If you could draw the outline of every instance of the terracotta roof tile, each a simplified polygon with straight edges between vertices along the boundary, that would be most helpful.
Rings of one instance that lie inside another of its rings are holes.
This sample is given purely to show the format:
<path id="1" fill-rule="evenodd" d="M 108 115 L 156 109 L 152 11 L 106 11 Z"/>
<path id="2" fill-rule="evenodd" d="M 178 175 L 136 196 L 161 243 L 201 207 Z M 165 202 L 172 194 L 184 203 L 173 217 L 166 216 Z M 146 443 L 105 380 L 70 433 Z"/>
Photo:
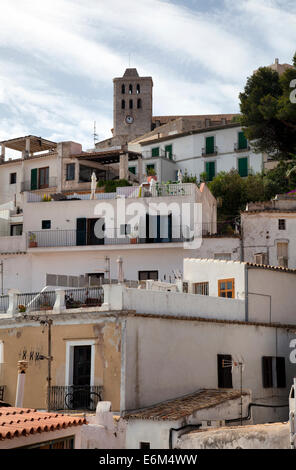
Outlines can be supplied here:
<path id="1" fill-rule="evenodd" d="M 88 423 L 84 417 L 76 416 L 72 416 L 55 413 L 44 412 L 40 412 L 33 409 L 9 407 L 4 408 L 0 408 L 0 440 L 9 439 L 20 436 L 24 436 L 37 433 L 48 432 L 66 428 L 72 426 L 76 426 Z"/>
<path id="2" fill-rule="evenodd" d="M 190 415 L 199 410 L 214 407 L 226 401 L 236 399 L 241 396 L 240 391 L 236 390 L 229 390 L 209 389 L 207 390 L 200 390 L 192 394 L 164 402 L 145 408 L 128 412 L 124 415 L 124 419 L 137 419 L 160 420 L 167 420 L 174 421 Z M 242 391 L 243 395 L 248 395 L 248 391 Z"/>

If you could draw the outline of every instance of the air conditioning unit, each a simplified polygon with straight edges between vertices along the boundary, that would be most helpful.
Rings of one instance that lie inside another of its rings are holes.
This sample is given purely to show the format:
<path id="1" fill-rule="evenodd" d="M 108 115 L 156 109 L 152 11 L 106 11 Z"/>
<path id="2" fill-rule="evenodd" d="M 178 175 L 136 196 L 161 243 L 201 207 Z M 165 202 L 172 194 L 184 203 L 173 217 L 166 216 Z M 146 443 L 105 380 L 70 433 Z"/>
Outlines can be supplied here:
<path id="1" fill-rule="evenodd" d="M 200 429 L 216 428 L 221 427 L 225 427 L 225 420 L 209 420 L 207 421 L 202 421 L 201 423 L 201 427 Z"/>
<path id="2" fill-rule="evenodd" d="M 288 265 L 288 257 L 285 257 L 281 256 L 283 257 L 278 257 L 278 262 L 279 266 L 286 267 L 287 269 Z"/>

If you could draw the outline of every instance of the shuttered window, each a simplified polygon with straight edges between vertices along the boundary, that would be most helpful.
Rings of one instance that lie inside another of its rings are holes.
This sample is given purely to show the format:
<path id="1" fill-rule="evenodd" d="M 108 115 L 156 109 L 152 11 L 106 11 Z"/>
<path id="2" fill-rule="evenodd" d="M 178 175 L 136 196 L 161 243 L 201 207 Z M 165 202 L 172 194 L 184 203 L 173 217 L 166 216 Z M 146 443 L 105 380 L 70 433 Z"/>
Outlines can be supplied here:
<path id="1" fill-rule="evenodd" d="M 206 167 L 207 181 L 212 181 L 215 176 L 216 172 L 216 162 L 206 162 Z"/>
<path id="2" fill-rule="evenodd" d="M 238 161 L 238 171 L 240 176 L 243 177 L 247 177 L 248 175 L 248 158 L 246 157 L 242 158 L 239 158 Z"/>
<path id="3" fill-rule="evenodd" d="M 136 168 L 134 165 L 133 167 L 129 167 L 129 171 L 135 175 L 136 173 Z"/>
<path id="4" fill-rule="evenodd" d="M 238 147 L 240 150 L 243 149 L 247 149 L 248 146 L 248 142 L 243 132 L 239 132 L 238 135 Z"/>
<path id="5" fill-rule="evenodd" d="M 232 356 L 230 355 L 226 355 L 219 354 L 217 355 L 218 371 L 218 388 L 231 388 L 233 387 L 232 382 L 232 366 L 231 364 L 232 360 Z"/>
<path id="6" fill-rule="evenodd" d="M 286 380 L 285 361 L 285 357 L 281 357 L 264 356 L 262 359 L 262 370 L 263 388 L 286 388 Z"/>
<path id="7" fill-rule="evenodd" d="M 206 137 L 206 154 L 213 154 L 215 150 L 215 143 L 214 136 L 209 136 L 211 137 Z"/>
<path id="8" fill-rule="evenodd" d="M 77 218 L 76 225 L 76 244 L 77 246 L 86 245 L 87 225 L 87 219 L 85 218 Z"/>
<path id="9" fill-rule="evenodd" d="M 169 158 L 170 159 L 172 159 L 172 145 L 170 144 L 171 145 L 166 145 L 165 148 L 165 156 Z"/>
<path id="10" fill-rule="evenodd" d="M 38 177 L 37 168 L 33 169 L 31 169 L 31 190 L 36 190 L 38 185 Z"/>
<path id="11" fill-rule="evenodd" d="M 152 157 L 158 157 L 159 155 L 159 147 L 154 147 L 156 148 L 152 148 Z"/>

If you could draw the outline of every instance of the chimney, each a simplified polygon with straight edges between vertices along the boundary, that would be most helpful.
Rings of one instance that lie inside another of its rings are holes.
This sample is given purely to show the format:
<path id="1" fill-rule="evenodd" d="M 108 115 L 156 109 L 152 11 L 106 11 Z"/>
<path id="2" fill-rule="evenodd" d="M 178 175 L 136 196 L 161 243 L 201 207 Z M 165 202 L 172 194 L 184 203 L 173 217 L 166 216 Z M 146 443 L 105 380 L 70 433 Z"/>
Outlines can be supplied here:
<path id="1" fill-rule="evenodd" d="M 27 366 L 28 368 L 28 361 L 18 361 L 18 374 L 17 387 L 16 394 L 15 407 L 20 408 L 23 406 L 24 392 L 25 381 Z"/>

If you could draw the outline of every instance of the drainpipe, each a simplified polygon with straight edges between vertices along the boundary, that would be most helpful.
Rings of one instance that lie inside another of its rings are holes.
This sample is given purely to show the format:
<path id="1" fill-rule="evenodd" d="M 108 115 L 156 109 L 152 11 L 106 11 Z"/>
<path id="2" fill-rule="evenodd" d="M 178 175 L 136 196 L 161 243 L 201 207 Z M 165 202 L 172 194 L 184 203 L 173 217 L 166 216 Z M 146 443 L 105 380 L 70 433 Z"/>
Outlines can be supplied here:
<path id="1" fill-rule="evenodd" d="M 123 267 L 123 262 L 122 257 L 119 256 L 117 260 L 118 266 L 118 284 L 122 284 L 124 282 Z"/>
<path id="2" fill-rule="evenodd" d="M 245 322 L 248 322 L 249 320 L 248 295 L 248 266 L 246 263 L 245 268 Z"/>
<path id="3" fill-rule="evenodd" d="M 28 361 L 18 361 L 18 372 L 17 389 L 16 394 L 15 407 L 20 408 L 23 406 L 24 390 L 25 382 L 26 372 L 28 365 Z"/>

